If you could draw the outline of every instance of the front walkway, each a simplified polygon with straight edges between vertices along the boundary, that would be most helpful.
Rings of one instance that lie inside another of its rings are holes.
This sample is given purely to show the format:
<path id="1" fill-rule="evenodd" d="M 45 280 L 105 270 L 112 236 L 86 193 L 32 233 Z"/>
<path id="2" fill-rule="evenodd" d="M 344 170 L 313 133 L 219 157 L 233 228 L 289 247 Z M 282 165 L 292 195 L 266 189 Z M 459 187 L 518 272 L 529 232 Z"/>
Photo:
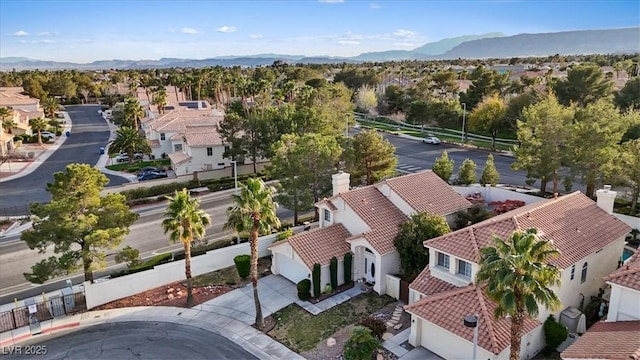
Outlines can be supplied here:
<path id="1" fill-rule="evenodd" d="M 416 348 L 409 344 L 408 341 L 410 334 L 410 328 L 407 328 L 389 339 L 383 342 L 383 347 L 391 352 L 402 360 L 442 360 L 442 358 L 425 348 L 420 346 Z"/>

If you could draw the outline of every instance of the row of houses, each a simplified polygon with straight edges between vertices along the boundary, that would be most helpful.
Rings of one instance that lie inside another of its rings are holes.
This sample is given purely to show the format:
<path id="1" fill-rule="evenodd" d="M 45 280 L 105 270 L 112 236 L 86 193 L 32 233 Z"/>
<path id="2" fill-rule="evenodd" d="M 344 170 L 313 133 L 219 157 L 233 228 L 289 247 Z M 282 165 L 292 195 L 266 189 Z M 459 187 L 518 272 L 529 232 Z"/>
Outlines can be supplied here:
<path id="1" fill-rule="evenodd" d="M 491 245 L 493 236 L 508 237 L 513 231 L 536 227 L 543 239 L 550 240 L 563 254 L 550 262 L 561 270 L 561 286 L 555 289 L 562 305 L 557 311 L 543 309 L 536 319 L 527 319 L 521 346 L 521 359 L 530 359 L 545 347 L 542 324 L 551 313 L 559 320 L 564 310 L 578 308 L 605 286 L 604 277 L 620 272 L 628 276 L 625 270 L 616 270 L 625 245 L 625 237 L 632 228 L 612 214 L 616 192 L 609 188 L 599 190 L 597 203 L 579 192 L 548 200 L 495 188 L 451 187 L 430 170 L 385 180 L 370 186 L 350 190 L 348 173 L 340 173 L 333 176 L 333 196 L 315 204 L 321 219 L 319 228 L 271 245 L 273 273 L 282 275 L 294 282 L 310 278 L 314 264 L 321 264 L 321 284 L 329 283 L 329 261 L 336 256 L 340 275 L 344 270 L 344 254 L 353 254 L 353 280 L 371 284 L 374 291 L 380 294 L 394 293 L 388 277 L 399 272 L 400 258 L 393 244 L 399 225 L 413 214 L 424 212 L 440 215 L 453 225 L 455 213 L 473 206 L 465 197 L 474 191 L 480 191 L 487 201 L 511 199 L 525 200 L 525 206 L 490 219 L 425 242 L 430 255 L 430 263 L 410 285 L 406 311 L 411 314 L 410 345 L 423 347 L 446 359 L 468 359 L 473 350 L 473 330 L 463 325 L 465 315 L 477 315 L 479 320 L 478 359 L 507 359 L 510 351 L 510 319 L 497 319 L 493 316 L 496 305 L 483 293 L 482 284 L 475 283 L 475 275 L 479 269 L 479 249 Z M 637 296 L 635 302 L 618 290 L 612 291 L 609 303 L 609 315 L 620 320 L 640 320 L 640 271 L 636 270 L 635 289 L 620 285 Z M 617 281 L 612 278 L 608 280 L 612 288 Z"/>
<path id="2" fill-rule="evenodd" d="M 44 113 L 40 106 L 40 100 L 36 98 L 32 98 L 27 95 L 23 95 L 24 91 L 23 87 L 0 87 L 0 108 L 7 108 L 11 110 L 11 115 L 7 120 L 12 120 L 15 126 L 8 130 L 4 126 L 0 126 L 0 156 L 6 156 L 17 147 L 13 140 L 15 136 L 26 134 L 31 135 L 32 131 L 29 125 L 29 120 L 35 118 L 44 117 Z"/>

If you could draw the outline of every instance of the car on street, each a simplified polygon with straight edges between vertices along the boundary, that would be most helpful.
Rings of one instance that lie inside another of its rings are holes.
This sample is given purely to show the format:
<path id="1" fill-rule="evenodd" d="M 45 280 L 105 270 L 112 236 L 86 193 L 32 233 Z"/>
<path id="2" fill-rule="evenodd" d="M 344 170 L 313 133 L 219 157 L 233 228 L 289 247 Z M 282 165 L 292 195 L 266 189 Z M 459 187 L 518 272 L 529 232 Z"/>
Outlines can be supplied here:
<path id="1" fill-rule="evenodd" d="M 158 179 L 167 177 L 167 173 L 165 172 L 164 172 L 151 171 L 140 174 L 138 177 L 138 181 L 144 181 Z"/>
<path id="2" fill-rule="evenodd" d="M 139 170 L 138 175 L 141 175 L 148 172 L 163 172 L 166 170 L 158 167 L 148 166 Z"/>
<path id="3" fill-rule="evenodd" d="M 128 154 L 122 153 L 115 157 L 117 163 L 118 162 L 127 162 L 129 161 L 129 157 Z M 134 156 L 134 160 L 142 160 L 143 158 L 143 154 L 141 153 L 135 153 Z"/>
<path id="4" fill-rule="evenodd" d="M 51 132 L 47 131 L 43 131 L 39 134 L 41 134 L 42 138 L 48 138 L 53 139 L 55 138 L 55 134 Z"/>
<path id="5" fill-rule="evenodd" d="M 441 144 L 441 140 L 438 138 L 434 136 L 431 136 L 423 138 L 422 142 L 426 144 L 430 144 L 437 145 Z"/>

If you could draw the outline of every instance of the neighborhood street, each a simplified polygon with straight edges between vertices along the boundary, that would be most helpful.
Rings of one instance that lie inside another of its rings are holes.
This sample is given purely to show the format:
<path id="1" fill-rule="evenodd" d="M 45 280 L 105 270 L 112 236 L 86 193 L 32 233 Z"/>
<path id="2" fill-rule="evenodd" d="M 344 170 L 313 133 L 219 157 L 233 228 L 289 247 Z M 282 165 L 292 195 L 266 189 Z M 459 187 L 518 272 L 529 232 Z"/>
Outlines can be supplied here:
<path id="1" fill-rule="evenodd" d="M 108 125 L 98 113 L 100 106 L 96 105 L 82 105 L 80 106 L 67 106 L 66 110 L 72 120 L 72 127 L 71 136 L 44 162 L 34 171 L 30 174 L 7 182 L 3 182 L 0 188 L 0 207 L 6 208 L 15 207 L 22 211 L 15 215 L 23 215 L 27 209 L 26 205 L 33 202 L 46 202 L 50 200 L 50 195 L 46 190 L 46 184 L 53 181 L 52 174 L 64 170 L 69 163 L 84 163 L 95 165 L 99 158 L 99 147 L 104 147 L 109 140 L 110 134 Z M 108 185 L 118 185 L 129 182 L 124 178 L 119 176 L 107 175 L 110 181 Z"/>

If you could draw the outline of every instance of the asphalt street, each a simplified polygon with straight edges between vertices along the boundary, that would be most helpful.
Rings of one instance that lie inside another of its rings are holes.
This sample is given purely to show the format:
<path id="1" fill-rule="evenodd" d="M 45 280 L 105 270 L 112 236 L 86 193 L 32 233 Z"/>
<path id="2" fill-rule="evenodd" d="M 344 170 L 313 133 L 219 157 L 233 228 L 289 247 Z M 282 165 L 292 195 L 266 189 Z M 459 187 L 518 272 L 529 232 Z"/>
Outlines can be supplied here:
<path id="1" fill-rule="evenodd" d="M 12 359 L 103 359 L 172 359 L 258 359 L 243 348 L 225 337 L 210 331 L 187 325 L 163 322 L 118 322 L 91 326 L 77 330 L 67 331 L 36 338 L 18 347 L 8 347 L 3 358 Z M 41 353 L 34 355 L 20 354 L 26 351 Z M 12 350 L 16 353 L 9 355 L 5 355 Z"/>
<path id="2" fill-rule="evenodd" d="M 100 106 L 94 105 L 80 105 L 78 106 L 67 106 L 66 110 L 71 118 L 72 126 L 71 136 L 45 161 L 35 170 L 30 174 L 20 178 L 5 182 L 0 185 L 0 207 L 6 208 L 13 207 L 22 211 L 16 215 L 26 214 L 26 206 L 33 202 L 48 202 L 52 198 L 46 190 L 46 184 L 53 181 L 52 174 L 64 170 L 67 165 L 73 163 L 85 163 L 94 166 L 99 158 L 99 147 L 105 146 L 109 140 L 110 134 L 108 125 L 98 113 Z M 107 175 L 110 181 L 107 186 L 118 185 L 129 182 L 125 178 L 111 175 Z"/>

